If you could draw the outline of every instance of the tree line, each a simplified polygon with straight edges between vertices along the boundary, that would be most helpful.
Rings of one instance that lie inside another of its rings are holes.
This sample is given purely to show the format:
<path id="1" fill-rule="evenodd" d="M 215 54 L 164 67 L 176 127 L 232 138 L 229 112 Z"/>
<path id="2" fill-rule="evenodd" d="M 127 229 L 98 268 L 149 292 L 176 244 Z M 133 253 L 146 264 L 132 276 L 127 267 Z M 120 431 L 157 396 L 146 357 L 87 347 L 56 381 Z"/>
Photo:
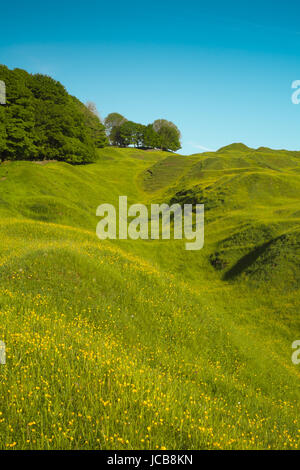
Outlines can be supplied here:
<path id="1" fill-rule="evenodd" d="M 179 130 L 175 124 L 164 119 L 158 119 L 151 124 L 145 125 L 127 120 L 125 117 L 118 113 L 111 113 L 105 118 L 104 122 L 109 140 L 111 145 L 115 146 L 124 147 L 132 146 L 147 149 L 159 149 L 167 151 L 176 151 L 181 148 L 180 139 L 181 135 Z"/>
<path id="2" fill-rule="evenodd" d="M 74 164 L 94 162 L 97 158 L 97 149 L 110 145 L 123 147 L 134 146 L 139 148 L 177 151 L 180 147 L 180 133 L 177 127 L 173 123 L 163 119 L 156 120 L 153 124 L 143 125 L 128 120 L 123 116 L 117 113 L 108 114 L 103 124 L 94 104 L 90 102 L 85 105 L 69 94 L 61 83 L 48 76 L 39 74 L 30 74 L 20 69 L 11 70 L 0 64 L 0 83 L 5 84 L 5 89 L 1 86 L 0 121 L 0 161 L 9 160 L 59 160 Z"/>

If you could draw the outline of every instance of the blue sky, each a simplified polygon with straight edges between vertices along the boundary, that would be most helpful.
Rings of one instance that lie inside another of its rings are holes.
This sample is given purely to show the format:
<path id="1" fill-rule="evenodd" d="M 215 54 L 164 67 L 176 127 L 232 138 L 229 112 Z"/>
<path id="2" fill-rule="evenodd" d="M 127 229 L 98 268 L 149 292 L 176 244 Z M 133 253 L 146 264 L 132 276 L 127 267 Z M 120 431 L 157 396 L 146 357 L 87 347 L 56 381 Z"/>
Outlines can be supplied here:
<path id="1" fill-rule="evenodd" d="M 100 0 L 70 1 L 17 0 L 0 4 L 0 62 L 12 68 L 23 68 L 33 73 L 47 73 L 63 83 L 69 92 L 83 101 L 95 101 L 102 117 L 116 110 L 129 119 L 147 124 L 158 118 L 165 118 L 176 123 L 182 132 L 182 153 L 194 153 L 208 149 L 215 149 L 233 142 L 243 142 L 251 147 L 267 146 L 275 148 L 300 149 L 300 105 L 291 104 L 292 82 L 300 78 L 300 3 L 295 1 L 264 0 L 222 1 L 207 2 L 188 0 L 182 2 L 166 0 L 105 2 Z"/>

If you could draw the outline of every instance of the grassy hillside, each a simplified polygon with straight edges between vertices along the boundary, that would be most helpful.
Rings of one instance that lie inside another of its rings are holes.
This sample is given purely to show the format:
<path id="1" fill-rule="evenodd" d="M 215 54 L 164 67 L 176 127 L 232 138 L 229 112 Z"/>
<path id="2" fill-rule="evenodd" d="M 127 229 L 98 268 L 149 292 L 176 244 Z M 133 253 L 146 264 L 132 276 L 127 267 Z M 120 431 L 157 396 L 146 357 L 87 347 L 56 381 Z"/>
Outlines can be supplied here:
<path id="1" fill-rule="evenodd" d="M 250 148 L 237 143 L 219 151 L 185 157 L 162 152 L 107 148 L 99 150 L 99 160 L 94 164 L 76 167 L 63 163 L 6 162 L 0 165 L 0 277 L 0 337 L 7 345 L 7 366 L 0 366 L 0 448 L 42 449 L 210 449 L 299 448 L 300 432 L 298 421 L 300 366 L 293 365 L 291 343 L 299 338 L 300 228 L 300 153 Z M 127 195 L 129 202 L 204 202 L 206 211 L 205 226 L 205 247 L 199 252 L 185 252 L 184 241 L 99 241 L 95 235 L 97 205 L 106 202 L 117 204 L 119 195 Z"/>

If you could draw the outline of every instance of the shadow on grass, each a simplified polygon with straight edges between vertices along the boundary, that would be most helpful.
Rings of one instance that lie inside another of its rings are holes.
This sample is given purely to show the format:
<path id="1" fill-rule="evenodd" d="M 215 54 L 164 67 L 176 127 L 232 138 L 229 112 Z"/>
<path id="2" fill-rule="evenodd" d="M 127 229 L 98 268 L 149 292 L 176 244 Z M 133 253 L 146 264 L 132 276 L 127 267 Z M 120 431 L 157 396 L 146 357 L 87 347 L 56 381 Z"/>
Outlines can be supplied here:
<path id="1" fill-rule="evenodd" d="M 251 266 L 267 249 L 270 245 L 274 243 L 274 238 L 256 248 L 252 251 L 246 255 L 241 258 L 235 265 L 224 274 L 223 280 L 227 281 L 232 280 L 239 276 Z"/>

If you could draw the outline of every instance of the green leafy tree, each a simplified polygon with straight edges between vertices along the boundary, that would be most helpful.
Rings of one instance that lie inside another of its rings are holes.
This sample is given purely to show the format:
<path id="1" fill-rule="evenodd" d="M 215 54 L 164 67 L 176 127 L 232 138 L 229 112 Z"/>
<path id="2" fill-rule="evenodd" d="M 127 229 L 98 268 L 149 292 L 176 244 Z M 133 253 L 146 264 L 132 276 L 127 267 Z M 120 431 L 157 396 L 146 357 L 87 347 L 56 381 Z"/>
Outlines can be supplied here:
<path id="1" fill-rule="evenodd" d="M 159 148 L 160 146 L 160 141 L 159 136 L 155 130 L 154 129 L 152 124 L 148 124 L 150 125 L 144 126 L 143 133 L 143 137 L 142 146 L 145 148 Z"/>
<path id="2" fill-rule="evenodd" d="M 112 146 L 113 145 L 122 145 L 120 136 L 119 131 L 120 127 L 128 120 L 125 117 L 118 113 L 113 112 L 115 113 L 111 113 L 105 118 L 104 123 L 106 129 L 107 135 Z"/>
<path id="3" fill-rule="evenodd" d="M 69 95 L 61 84 L 50 77 L 39 74 L 30 76 L 25 70 L 16 69 L 12 71 L 0 64 L 0 80 L 4 81 L 6 86 L 6 105 L 0 107 L 0 156 L 1 160 L 25 159 L 30 160 L 54 159 L 66 161 L 73 163 L 85 163 L 94 161 L 96 157 L 96 148 L 100 148 L 108 144 L 104 125 L 92 110 L 88 108 L 75 98 Z"/>
<path id="4" fill-rule="evenodd" d="M 134 136 L 136 129 L 136 125 L 134 122 L 130 121 L 125 121 L 118 129 L 118 144 L 123 147 L 126 147 L 134 144 Z"/>
<path id="5" fill-rule="evenodd" d="M 120 146 L 126 147 L 130 145 L 137 147 L 143 147 L 144 138 L 145 126 L 131 121 L 125 121 L 118 129 L 118 141 Z"/>
<path id="6" fill-rule="evenodd" d="M 159 119 L 153 123 L 153 127 L 154 131 L 158 134 L 159 140 L 159 147 L 163 150 L 167 150 L 176 151 L 180 149 L 181 145 L 180 141 L 181 135 L 179 130 L 175 124 L 169 121 L 163 119 Z"/>
<path id="7" fill-rule="evenodd" d="M 133 137 L 133 145 L 136 147 L 144 147 L 144 138 L 145 134 L 146 126 L 145 126 L 141 124 L 135 124 L 134 128 Z"/>

